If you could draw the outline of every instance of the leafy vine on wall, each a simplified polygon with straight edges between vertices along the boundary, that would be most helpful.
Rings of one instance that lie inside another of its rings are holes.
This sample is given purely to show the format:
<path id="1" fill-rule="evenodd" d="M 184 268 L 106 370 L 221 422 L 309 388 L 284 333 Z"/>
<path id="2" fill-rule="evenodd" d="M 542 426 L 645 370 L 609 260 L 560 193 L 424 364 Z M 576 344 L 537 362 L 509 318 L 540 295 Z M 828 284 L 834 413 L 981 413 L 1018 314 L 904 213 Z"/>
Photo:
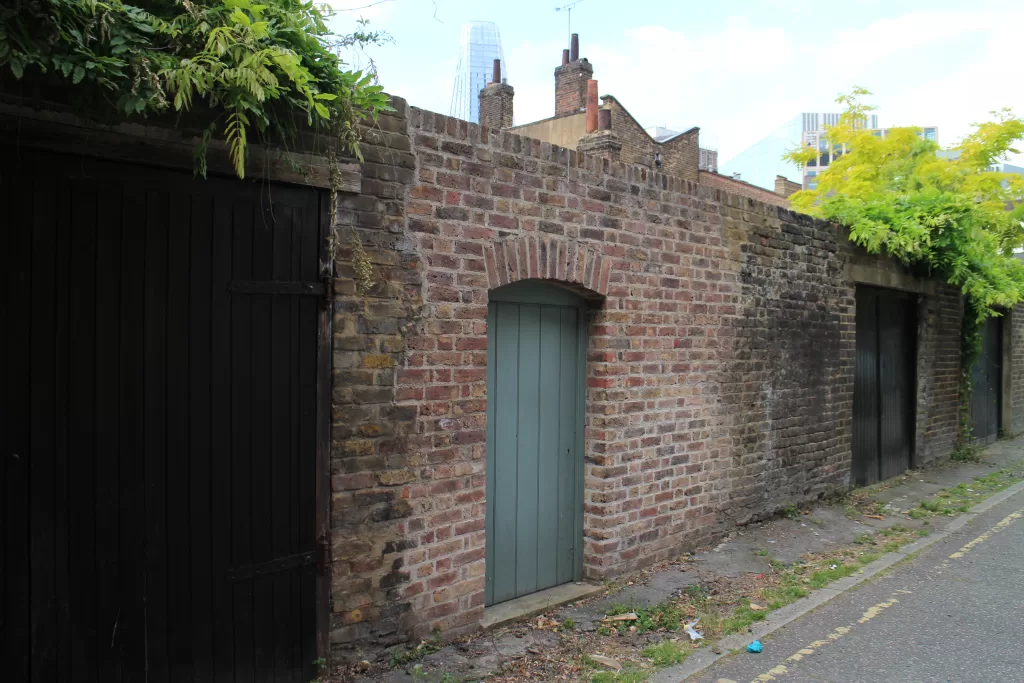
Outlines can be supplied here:
<path id="1" fill-rule="evenodd" d="M 15 0 L 0 9 L 0 71 L 7 70 L 16 79 L 70 87 L 77 104 L 92 112 L 115 112 L 122 117 L 140 117 L 193 110 L 206 125 L 196 155 L 196 172 L 206 175 L 205 152 L 210 140 L 218 136 L 227 143 L 236 175 L 244 178 L 247 144 L 254 133 L 262 139 L 286 140 L 295 133 L 295 114 L 303 115 L 309 125 L 326 128 L 339 142 L 343 150 L 360 160 L 358 124 L 373 123 L 380 112 L 390 110 L 387 96 L 372 75 L 349 69 L 334 52 L 324 10 L 309 0 L 139 0 L 134 5 L 116 0 Z M 362 23 L 353 40 L 373 43 L 382 34 L 366 33 Z"/>

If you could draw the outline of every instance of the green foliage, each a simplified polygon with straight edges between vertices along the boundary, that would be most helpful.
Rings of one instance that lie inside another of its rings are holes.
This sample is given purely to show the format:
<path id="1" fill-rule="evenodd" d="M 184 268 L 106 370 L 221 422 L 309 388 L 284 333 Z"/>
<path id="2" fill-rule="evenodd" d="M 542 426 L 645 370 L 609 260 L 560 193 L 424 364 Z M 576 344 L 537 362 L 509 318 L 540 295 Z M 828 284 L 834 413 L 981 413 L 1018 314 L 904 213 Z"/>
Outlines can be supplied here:
<path id="1" fill-rule="evenodd" d="M 423 658 L 440 650 L 442 646 L 438 640 L 432 641 L 422 641 L 415 647 L 411 649 L 403 646 L 395 646 L 389 653 L 389 666 L 393 667 L 400 667 Z"/>
<path id="2" fill-rule="evenodd" d="M 790 198 L 794 208 L 848 226 L 851 240 L 872 253 L 888 253 L 907 265 L 916 275 L 941 278 L 960 289 L 967 298 L 961 338 L 960 416 L 956 460 L 971 461 L 977 457 L 971 445 L 969 405 L 972 367 L 980 351 L 981 327 L 985 319 L 1024 300 L 1024 264 L 1012 253 L 1024 243 L 1024 176 L 989 170 L 994 164 L 1019 151 L 1013 146 L 1024 137 L 1024 121 L 1007 109 L 992 112 L 992 120 L 974 125 L 974 131 L 943 154 L 936 143 L 920 138 L 920 128 L 892 128 L 883 139 L 865 127 L 866 116 L 876 107 L 864 104 L 860 98 L 871 93 L 862 88 L 857 88 L 836 100 L 846 108 L 835 126 L 828 127 L 825 138 L 830 149 L 842 153 L 819 175 L 817 189 L 798 192 Z M 785 156 L 787 160 L 803 165 L 817 154 L 815 148 L 797 148 Z"/>
<path id="3" fill-rule="evenodd" d="M 679 606 L 672 602 L 662 602 L 645 607 L 619 603 L 612 605 L 607 612 L 607 616 L 615 616 L 628 613 L 635 613 L 638 618 L 634 621 L 621 621 L 611 622 L 611 627 L 623 633 L 635 626 L 639 634 L 661 630 L 675 631 L 679 629 L 685 618 L 685 614 Z"/>
<path id="4" fill-rule="evenodd" d="M 650 660 L 656 666 L 662 667 L 677 664 L 683 661 L 691 654 L 693 650 L 684 646 L 681 642 L 673 640 L 664 640 L 655 645 L 650 645 L 641 651 L 642 656 Z"/>
<path id="5" fill-rule="evenodd" d="M 973 367 L 981 353 L 983 335 L 984 317 L 983 312 L 978 310 L 978 302 L 969 296 L 965 300 L 964 314 L 961 321 L 961 362 L 959 388 L 960 399 L 956 447 L 951 455 L 952 460 L 958 462 L 979 462 L 981 458 L 980 449 L 974 444 L 970 402 L 969 398 L 973 390 Z"/>
<path id="6" fill-rule="evenodd" d="M 940 155 L 937 143 L 919 138 L 919 128 L 892 128 L 883 139 L 864 127 L 865 116 L 875 108 L 862 103 L 860 98 L 871 93 L 860 88 L 836 100 L 847 107 L 837 125 L 827 128 L 826 140 L 834 148 L 848 150 L 819 175 L 817 189 L 798 192 L 790 198 L 794 208 L 848 226 L 851 240 L 873 253 L 886 252 L 903 262 L 917 275 L 942 278 L 961 289 L 974 304 L 973 312 L 981 321 L 999 307 L 1009 307 L 1024 299 L 1024 264 L 1013 257 L 1013 249 L 1024 243 L 1024 176 L 987 170 L 994 163 L 1018 151 L 1012 146 L 1024 137 L 1024 122 L 1007 110 L 993 112 L 993 121 L 975 125 L 974 131 L 951 149 L 949 157 Z M 804 164 L 816 151 L 805 147 L 788 153 L 787 160 Z"/>
<path id="7" fill-rule="evenodd" d="M 641 683 L 646 680 L 649 674 L 647 672 L 635 670 L 626 670 L 628 671 L 614 672 L 606 671 L 593 674 L 591 678 L 591 683 Z"/>
<path id="8" fill-rule="evenodd" d="M 919 505 L 909 510 L 908 515 L 913 519 L 924 519 L 939 515 L 952 516 L 958 513 L 968 512 L 971 507 L 994 494 L 1024 480 L 1024 461 L 1018 461 L 1005 468 L 974 479 L 968 483 L 961 483 L 954 487 L 943 489 L 935 493 L 933 498 L 920 501 Z"/>
<path id="9" fill-rule="evenodd" d="M 324 8 L 308 0 L 139 0 L 134 5 L 116 0 L 25 0 L 0 9 L 0 69 L 6 67 L 14 77 L 57 86 L 72 86 L 76 101 L 94 114 L 115 111 L 121 118 L 191 111 L 202 118 L 206 129 L 196 153 L 196 172 L 205 173 L 205 150 L 212 136 L 218 132 L 227 143 L 237 175 L 244 178 L 247 144 L 253 129 L 262 138 L 286 138 L 294 132 L 295 114 L 303 115 L 308 125 L 324 127 L 350 153 L 361 159 L 357 123 L 375 120 L 379 113 L 390 109 L 386 95 L 370 74 L 347 70 L 333 51 Z M 365 32 L 365 22 L 349 41 L 379 40 L 382 34 Z"/>

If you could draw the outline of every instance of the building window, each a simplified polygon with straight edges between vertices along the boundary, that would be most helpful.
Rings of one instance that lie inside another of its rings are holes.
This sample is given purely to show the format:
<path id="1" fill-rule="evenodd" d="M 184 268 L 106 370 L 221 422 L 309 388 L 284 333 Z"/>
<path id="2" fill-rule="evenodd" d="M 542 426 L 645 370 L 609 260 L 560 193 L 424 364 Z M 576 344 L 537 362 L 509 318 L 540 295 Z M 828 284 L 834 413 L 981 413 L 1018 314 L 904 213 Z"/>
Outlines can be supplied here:
<path id="1" fill-rule="evenodd" d="M 924 139 L 931 141 L 936 141 L 936 128 L 925 128 L 924 131 Z"/>

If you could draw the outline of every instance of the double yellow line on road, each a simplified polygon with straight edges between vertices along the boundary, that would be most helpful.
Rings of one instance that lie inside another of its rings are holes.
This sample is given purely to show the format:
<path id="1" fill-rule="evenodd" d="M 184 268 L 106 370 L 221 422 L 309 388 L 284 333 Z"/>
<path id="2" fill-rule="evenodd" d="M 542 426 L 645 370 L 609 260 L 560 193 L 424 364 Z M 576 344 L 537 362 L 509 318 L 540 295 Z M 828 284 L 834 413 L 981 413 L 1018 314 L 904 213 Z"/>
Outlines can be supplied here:
<path id="1" fill-rule="evenodd" d="M 893 598 L 868 608 L 857 622 L 838 627 L 820 640 L 815 641 L 786 658 L 782 664 L 777 665 L 753 679 L 750 683 L 769 683 L 777 680 L 790 671 L 786 663 L 794 664 L 815 653 L 822 647 L 838 640 L 848 633 L 857 625 L 864 624 L 873 619 L 889 608 L 899 603 L 899 599 Z M 969 542 L 948 557 L 952 560 L 961 559 L 979 545 L 1007 528 L 1017 520 L 1024 517 L 1024 508 L 1008 515 L 994 526 Z M 908 594 L 911 591 L 901 590 L 895 593 Z M 947 559 L 942 566 L 949 565 Z"/>
<path id="2" fill-rule="evenodd" d="M 1006 529 L 1010 524 L 1024 516 L 1024 509 L 1022 509 L 1010 514 L 990 529 L 965 545 L 956 552 L 949 556 L 950 559 L 959 559 L 963 557 L 975 547 L 990 538 L 994 535 Z"/>

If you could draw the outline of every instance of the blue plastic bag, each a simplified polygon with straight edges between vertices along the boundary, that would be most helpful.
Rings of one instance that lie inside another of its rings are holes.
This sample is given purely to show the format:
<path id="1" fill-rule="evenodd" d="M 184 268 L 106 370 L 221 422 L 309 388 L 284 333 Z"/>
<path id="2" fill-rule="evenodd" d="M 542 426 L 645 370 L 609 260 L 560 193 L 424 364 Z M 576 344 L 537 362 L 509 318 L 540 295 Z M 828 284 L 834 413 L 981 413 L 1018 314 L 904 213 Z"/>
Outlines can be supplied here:
<path id="1" fill-rule="evenodd" d="M 747 646 L 746 650 L 750 653 L 759 653 L 763 651 L 763 647 L 760 641 L 756 640 Z"/>

